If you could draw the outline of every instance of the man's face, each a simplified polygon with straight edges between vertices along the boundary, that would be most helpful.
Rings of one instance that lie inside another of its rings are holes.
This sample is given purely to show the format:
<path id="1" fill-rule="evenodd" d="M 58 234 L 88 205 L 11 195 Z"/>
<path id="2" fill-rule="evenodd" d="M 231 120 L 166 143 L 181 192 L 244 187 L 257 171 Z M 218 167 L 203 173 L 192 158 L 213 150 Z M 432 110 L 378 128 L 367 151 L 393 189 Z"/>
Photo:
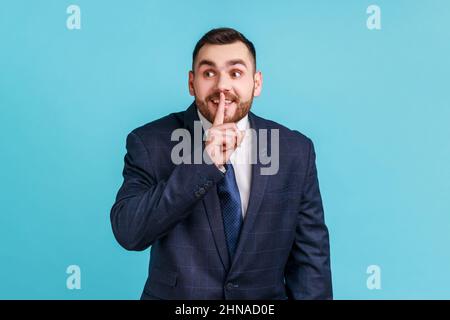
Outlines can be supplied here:
<path id="1" fill-rule="evenodd" d="M 202 115 L 212 123 L 216 114 L 218 106 L 220 92 L 224 92 L 226 102 L 224 123 L 229 122 L 236 122 L 243 118 L 250 110 L 254 97 L 260 95 L 262 84 L 262 76 L 261 72 L 255 72 L 253 59 L 250 52 L 244 43 L 238 41 L 232 44 L 218 45 L 205 44 L 199 51 L 194 66 L 194 70 L 189 72 L 189 90 L 191 95 L 195 97 L 196 104 Z"/>

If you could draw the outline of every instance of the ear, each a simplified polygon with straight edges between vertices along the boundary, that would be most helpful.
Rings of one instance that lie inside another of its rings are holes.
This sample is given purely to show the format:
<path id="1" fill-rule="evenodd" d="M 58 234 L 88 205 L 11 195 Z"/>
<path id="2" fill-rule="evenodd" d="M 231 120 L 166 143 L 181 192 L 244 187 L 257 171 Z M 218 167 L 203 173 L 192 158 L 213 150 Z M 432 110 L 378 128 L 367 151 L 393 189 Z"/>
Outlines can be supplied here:
<path id="1" fill-rule="evenodd" d="M 191 96 L 195 96 L 194 81 L 194 75 L 193 71 L 189 71 L 188 80 L 188 82 L 189 92 Z"/>
<path id="2" fill-rule="evenodd" d="M 260 95 L 262 90 L 262 87 L 263 79 L 261 71 L 259 71 L 255 73 L 254 78 L 254 85 L 255 83 L 254 92 L 254 97 L 256 97 Z"/>

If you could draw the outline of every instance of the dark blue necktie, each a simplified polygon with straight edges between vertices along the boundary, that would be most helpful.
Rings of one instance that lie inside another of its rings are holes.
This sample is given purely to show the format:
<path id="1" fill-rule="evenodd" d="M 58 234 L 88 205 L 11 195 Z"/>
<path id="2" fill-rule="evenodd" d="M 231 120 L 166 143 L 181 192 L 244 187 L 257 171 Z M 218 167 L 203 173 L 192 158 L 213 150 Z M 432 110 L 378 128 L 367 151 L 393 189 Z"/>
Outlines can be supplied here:
<path id="1" fill-rule="evenodd" d="M 223 219 L 224 228 L 229 254 L 231 259 L 233 258 L 238 241 L 240 230 L 243 222 L 241 202 L 239 191 L 236 181 L 233 167 L 231 163 L 229 164 L 225 164 L 226 172 L 224 178 L 217 183 L 218 196 L 219 196 Z"/>

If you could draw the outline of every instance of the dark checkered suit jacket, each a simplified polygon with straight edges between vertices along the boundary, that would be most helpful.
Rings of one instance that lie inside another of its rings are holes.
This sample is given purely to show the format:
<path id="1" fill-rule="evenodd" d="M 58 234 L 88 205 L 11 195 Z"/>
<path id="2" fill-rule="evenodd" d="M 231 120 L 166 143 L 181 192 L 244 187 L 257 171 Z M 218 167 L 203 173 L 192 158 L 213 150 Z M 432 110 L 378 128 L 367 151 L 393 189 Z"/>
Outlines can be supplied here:
<path id="1" fill-rule="evenodd" d="M 261 118 L 250 112 L 249 117 L 250 127 L 256 129 L 279 129 L 279 172 L 275 175 L 261 175 L 260 169 L 263 165 L 259 162 L 252 165 L 252 177 L 249 203 L 235 255 L 232 262 L 228 256 L 219 200 L 215 184 L 224 176 L 213 164 L 173 164 L 171 160 L 172 147 L 180 142 L 171 140 L 172 131 L 181 127 L 193 132 L 194 120 L 199 120 L 194 102 L 186 111 L 171 114 L 134 130 L 127 137 L 127 150 L 123 172 L 124 180 L 111 211 L 111 221 L 113 232 L 118 242 L 126 249 L 139 251 L 151 247 L 149 274 L 141 298 L 148 299 L 332 299 L 332 291 L 328 231 L 325 222 L 315 163 L 315 154 L 312 141 L 297 131 L 292 131 L 274 122 Z M 270 154 L 270 138 L 268 148 Z"/>

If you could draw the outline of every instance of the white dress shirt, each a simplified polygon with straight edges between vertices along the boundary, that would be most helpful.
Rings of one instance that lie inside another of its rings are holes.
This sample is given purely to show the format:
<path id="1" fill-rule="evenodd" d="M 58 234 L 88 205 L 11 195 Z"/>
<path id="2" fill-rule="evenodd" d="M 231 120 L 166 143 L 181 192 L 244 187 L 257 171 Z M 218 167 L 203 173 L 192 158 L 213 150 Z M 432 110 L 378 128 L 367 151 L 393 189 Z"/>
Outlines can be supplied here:
<path id="1" fill-rule="evenodd" d="M 231 154 L 230 161 L 233 166 L 237 184 L 239 191 L 241 202 L 243 218 L 245 218 L 248 205 L 251 186 L 251 150 L 252 136 L 248 130 L 250 127 L 248 119 L 248 115 L 247 115 L 236 123 L 239 130 L 245 130 L 245 135 L 240 146 Z M 200 112 L 197 107 L 197 112 L 205 132 L 206 133 L 212 125 Z"/>

